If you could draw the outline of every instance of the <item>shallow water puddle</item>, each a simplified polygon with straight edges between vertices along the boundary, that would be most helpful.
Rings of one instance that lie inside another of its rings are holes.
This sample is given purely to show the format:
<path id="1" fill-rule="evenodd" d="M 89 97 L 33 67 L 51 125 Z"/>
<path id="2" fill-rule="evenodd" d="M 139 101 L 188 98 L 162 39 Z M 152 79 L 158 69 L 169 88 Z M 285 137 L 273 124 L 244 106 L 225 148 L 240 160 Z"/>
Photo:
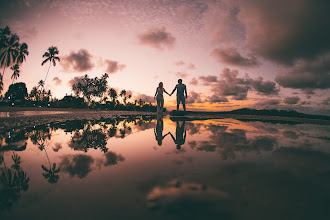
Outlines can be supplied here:
<path id="1" fill-rule="evenodd" d="M 1 135 L 0 163 L 0 219 L 38 219 L 43 216 L 48 219 L 111 219 L 199 219 L 205 217 L 212 219 L 328 219 L 330 215 L 330 126 L 299 124 L 275 124 L 259 122 L 244 122 L 232 119 L 224 119 L 197 121 L 182 121 L 174 122 L 169 119 L 139 118 L 111 119 L 96 121 L 70 121 L 63 123 L 54 123 L 18 130 L 11 130 Z"/>

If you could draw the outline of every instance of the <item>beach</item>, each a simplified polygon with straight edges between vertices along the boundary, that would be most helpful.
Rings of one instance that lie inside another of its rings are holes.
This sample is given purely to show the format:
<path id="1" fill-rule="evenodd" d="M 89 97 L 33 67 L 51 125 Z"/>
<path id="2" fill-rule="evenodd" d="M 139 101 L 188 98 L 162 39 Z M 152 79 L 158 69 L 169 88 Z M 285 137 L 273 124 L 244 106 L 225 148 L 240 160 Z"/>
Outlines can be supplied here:
<path id="1" fill-rule="evenodd" d="M 155 112 L 125 111 L 103 110 L 81 109 L 51 108 L 39 107 L 0 107 L 0 132 L 3 132 L 13 128 L 35 126 L 55 122 L 63 122 L 73 120 L 98 120 L 102 118 L 131 117 L 150 116 L 156 116 Z M 216 114 L 208 115 L 201 112 L 200 114 L 188 115 L 184 117 L 171 117 L 172 120 L 188 120 L 186 121 L 197 120 L 217 119 L 226 118 L 231 118 L 244 121 L 261 121 L 275 123 L 295 123 L 299 124 L 302 123 L 313 124 L 330 125 L 330 120 L 311 119 L 288 117 L 271 116 L 249 115 L 221 114 Z"/>

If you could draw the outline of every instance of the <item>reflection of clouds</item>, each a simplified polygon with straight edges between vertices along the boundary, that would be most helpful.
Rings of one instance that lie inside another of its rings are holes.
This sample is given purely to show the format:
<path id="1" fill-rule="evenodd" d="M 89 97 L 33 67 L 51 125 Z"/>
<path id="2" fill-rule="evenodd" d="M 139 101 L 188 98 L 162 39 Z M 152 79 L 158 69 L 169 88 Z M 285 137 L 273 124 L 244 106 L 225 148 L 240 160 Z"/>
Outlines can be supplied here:
<path id="1" fill-rule="evenodd" d="M 55 143 L 55 146 L 52 148 L 54 152 L 58 152 L 61 148 L 62 150 L 62 146 L 61 143 Z"/>
<path id="2" fill-rule="evenodd" d="M 292 139 L 298 139 L 299 137 L 299 136 L 296 132 L 292 131 L 284 131 L 283 134 L 284 137 Z"/>
<path id="3" fill-rule="evenodd" d="M 193 150 L 197 145 L 197 143 L 194 139 L 193 141 L 189 141 L 188 143 Z"/>
<path id="4" fill-rule="evenodd" d="M 66 172 L 64 173 L 69 173 L 70 176 L 73 177 L 76 175 L 81 179 L 87 177 L 87 176 L 92 170 L 91 166 L 94 162 L 94 159 L 90 156 L 82 154 L 78 154 L 80 155 L 69 155 L 63 156 L 60 166 L 61 171 Z"/>
<path id="5" fill-rule="evenodd" d="M 327 175 L 330 181 L 330 154 L 326 154 L 326 153 L 299 148 L 286 148 L 282 147 L 273 152 L 273 159 L 274 163 L 277 168 L 285 169 L 290 171 L 296 175 L 308 177 L 311 175 L 313 176 L 322 175 Z"/>
<path id="6" fill-rule="evenodd" d="M 259 164 L 254 162 L 239 162 L 222 164 L 217 171 L 216 179 L 211 182 L 231 193 L 231 198 L 237 204 L 240 211 L 234 213 L 236 219 L 320 219 L 329 219 L 329 200 L 330 194 L 329 187 L 330 180 L 329 169 L 330 157 L 320 153 L 311 153 L 311 151 L 307 151 L 296 149 L 284 149 L 279 151 L 275 151 L 277 155 L 272 154 L 276 166 L 267 166 L 263 163 Z M 306 159 L 308 162 L 304 165 Z"/>
<path id="7" fill-rule="evenodd" d="M 211 142 L 205 141 L 201 141 L 200 144 L 199 148 L 198 146 L 197 149 L 199 151 L 214 152 L 216 149 L 217 145 L 213 144 L 209 143 Z"/>
<path id="8" fill-rule="evenodd" d="M 277 146 L 277 140 L 275 137 L 267 136 L 257 136 L 253 138 L 247 138 L 246 131 L 247 130 L 237 129 L 228 130 L 226 126 L 210 125 L 206 128 L 213 133 L 210 136 L 210 141 L 199 141 L 197 145 L 198 145 L 197 150 L 200 151 L 212 152 L 217 151 L 221 154 L 222 158 L 225 160 L 229 158 L 233 159 L 236 158 L 236 153 L 241 153 L 245 154 L 245 153 L 254 151 L 258 153 L 262 151 L 271 151 L 276 144 Z"/>
<path id="9" fill-rule="evenodd" d="M 156 186 L 146 195 L 147 205 L 150 209 L 157 210 L 166 215 L 170 214 L 181 217 L 179 219 L 188 219 L 208 216 L 208 219 L 226 219 L 230 217 L 230 200 L 228 194 L 222 191 L 208 187 L 206 185 L 194 183 L 185 183 L 177 180 L 173 180 L 162 186 Z"/>
<path id="10" fill-rule="evenodd" d="M 114 153 L 116 152 L 110 152 L 105 153 L 106 160 L 103 165 L 106 166 L 110 166 L 115 165 L 119 162 L 121 162 L 125 160 L 125 159 L 122 155 Z"/>
<path id="11" fill-rule="evenodd" d="M 187 122 L 185 126 L 187 131 L 189 132 L 187 133 L 191 135 L 198 134 L 200 132 L 202 125 L 200 124 L 195 123 Z"/>

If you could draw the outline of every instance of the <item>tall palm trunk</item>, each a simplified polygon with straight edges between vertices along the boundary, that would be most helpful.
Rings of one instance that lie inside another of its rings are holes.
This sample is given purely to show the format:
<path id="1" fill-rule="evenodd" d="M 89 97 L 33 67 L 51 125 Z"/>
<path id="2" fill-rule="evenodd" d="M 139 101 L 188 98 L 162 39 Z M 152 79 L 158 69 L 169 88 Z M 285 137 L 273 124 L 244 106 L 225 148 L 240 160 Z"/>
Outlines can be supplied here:
<path id="1" fill-rule="evenodd" d="M 50 64 L 44 81 L 45 83 L 50 69 L 51 63 L 50 61 Z"/>

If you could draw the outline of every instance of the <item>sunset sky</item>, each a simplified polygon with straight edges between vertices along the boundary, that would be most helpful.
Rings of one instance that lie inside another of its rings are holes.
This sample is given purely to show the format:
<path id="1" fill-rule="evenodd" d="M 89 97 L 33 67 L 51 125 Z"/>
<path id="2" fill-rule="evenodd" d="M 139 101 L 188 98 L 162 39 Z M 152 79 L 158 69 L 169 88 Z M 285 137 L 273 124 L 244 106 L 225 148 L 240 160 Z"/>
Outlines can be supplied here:
<path id="1" fill-rule="evenodd" d="M 71 93 L 71 85 L 86 74 L 91 77 L 100 76 L 105 73 L 109 74 L 108 85 L 113 88 L 128 90 L 136 100 L 141 98 L 145 101 L 152 101 L 158 83 L 162 81 L 166 90 L 171 93 L 178 79 L 182 78 L 188 89 L 188 109 L 215 110 L 230 110 L 244 107 L 259 108 L 293 109 L 308 113 L 318 113 L 330 115 L 330 31 L 328 23 L 330 19 L 330 1 L 318 0 L 225 0 L 221 1 L 213 0 L 0 0 L 0 28 L 8 25 L 13 33 L 17 33 L 21 42 L 26 42 L 30 53 L 21 67 L 20 77 L 16 82 L 25 82 L 29 90 L 47 75 L 48 63 L 41 67 L 42 56 L 50 46 L 57 46 L 61 60 L 56 66 L 51 66 L 46 85 L 57 99 Z M 8 67 L 4 77 L 4 93 L 12 82 L 11 77 L 12 72 Z M 172 109 L 175 104 L 175 94 L 171 97 L 165 96 L 165 107 Z"/>

